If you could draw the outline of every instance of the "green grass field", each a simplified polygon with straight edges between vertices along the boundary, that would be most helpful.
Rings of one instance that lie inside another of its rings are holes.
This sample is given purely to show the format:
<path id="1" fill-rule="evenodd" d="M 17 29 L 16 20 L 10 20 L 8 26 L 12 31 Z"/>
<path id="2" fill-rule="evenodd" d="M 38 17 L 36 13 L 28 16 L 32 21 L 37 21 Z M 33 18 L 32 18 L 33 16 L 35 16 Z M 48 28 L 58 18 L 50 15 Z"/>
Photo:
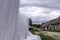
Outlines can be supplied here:
<path id="1" fill-rule="evenodd" d="M 55 39 L 49 36 L 47 36 L 43 34 L 40 33 L 39 36 L 40 36 L 42 40 L 55 40 Z"/>

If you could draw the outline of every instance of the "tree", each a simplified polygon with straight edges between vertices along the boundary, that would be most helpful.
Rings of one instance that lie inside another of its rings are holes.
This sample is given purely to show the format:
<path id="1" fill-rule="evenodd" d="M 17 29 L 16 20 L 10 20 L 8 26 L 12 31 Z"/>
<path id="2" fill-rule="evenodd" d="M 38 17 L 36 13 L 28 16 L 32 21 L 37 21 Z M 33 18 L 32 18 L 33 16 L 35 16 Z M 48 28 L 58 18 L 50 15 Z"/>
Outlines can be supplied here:
<path id="1" fill-rule="evenodd" d="M 32 26 L 32 20 L 33 19 L 29 18 L 29 25 Z"/>
<path id="2" fill-rule="evenodd" d="M 31 26 L 38 28 L 42 27 L 41 26 L 40 24 L 34 24 Z"/>

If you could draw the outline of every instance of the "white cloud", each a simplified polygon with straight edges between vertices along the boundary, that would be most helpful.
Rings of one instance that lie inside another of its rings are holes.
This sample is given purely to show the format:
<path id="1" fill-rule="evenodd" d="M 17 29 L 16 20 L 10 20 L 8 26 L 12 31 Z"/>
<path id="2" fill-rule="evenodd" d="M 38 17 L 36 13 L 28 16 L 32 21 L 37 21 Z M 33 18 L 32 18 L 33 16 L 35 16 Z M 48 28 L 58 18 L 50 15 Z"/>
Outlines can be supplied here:
<path id="1" fill-rule="evenodd" d="M 56 18 L 59 16 L 60 16 L 60 0 L 20 0 L 20 9 L 19 9 L 21 13 L 25 14 L 27 17 L 31 17 L 33 21 L 33 23 L 41 23 L 46 21 L 49 20 Z M 58 11 L 58 9 L 59 9 L 59 10 Z"/>
<path id="2" fill-rule="evenodd" d="M 29 7 L 28 6 L 27 7 L 22 7 L 20 8 L 21 13 L 23 13 L 26 14 L 27 16 L 47 16 L 46 14 L 50 13 L 50 11 L 53 11 L 50 9 L 49 8 L 35 7 L 34 6 L 29 6 Z M 47 13 L 45 14 L 45 13 Z"/>
<path id="3" fill-rule="evenodd" d="M 60 16 L 60 10 L 56 10 L 51 12 L 50 13 L 49 15 L 50 19 L 52 19 L 56 18 Z"/>
<path id="4" fill-rule="evenodd" d="M 49 20 L 56 18 L 59 16 L 60 16 L 60 10 L 56 10 L 47 8 L 38 7 L 32 6 L 25 6 L 27 7 L 22 7 L 20 8 L 20 12 L 26 15 L 27 17 L 31 17 L 33 21 L 34 24 L 35 22 L 38 23 L 40 22 L 41 23 L 46 21 Z"/>
<path id="5" fill-rule="evenodd" d="M 20 6 L 34 6 L 45 7 L 52 8 L 57 9 L 55 8 L 60 9 L 60 0 L 20 0 Z"/>

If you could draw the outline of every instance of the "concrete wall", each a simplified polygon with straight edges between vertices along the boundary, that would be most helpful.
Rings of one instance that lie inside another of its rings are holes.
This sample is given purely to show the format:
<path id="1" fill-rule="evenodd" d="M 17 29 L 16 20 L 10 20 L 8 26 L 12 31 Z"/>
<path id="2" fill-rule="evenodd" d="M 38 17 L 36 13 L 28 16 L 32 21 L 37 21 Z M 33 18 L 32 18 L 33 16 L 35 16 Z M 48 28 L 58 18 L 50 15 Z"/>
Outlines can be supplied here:
<path id="1" fill-rule="evenodd" d="M 56 25 L 58 26 L 57 29 L 60 30 L 60 24 Z"/>
<path id="2" fill-rule="evenodd" d="M 60 30 L 60 24 L 57 24 L 49 26 L 49 30 Z"/>

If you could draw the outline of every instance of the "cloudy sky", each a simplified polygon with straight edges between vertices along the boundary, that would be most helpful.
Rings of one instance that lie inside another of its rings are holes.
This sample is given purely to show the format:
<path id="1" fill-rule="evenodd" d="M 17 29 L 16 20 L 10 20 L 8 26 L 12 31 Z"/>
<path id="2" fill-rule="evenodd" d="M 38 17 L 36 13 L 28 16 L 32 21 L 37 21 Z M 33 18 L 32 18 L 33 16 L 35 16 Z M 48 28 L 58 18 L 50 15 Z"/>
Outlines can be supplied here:
<path id="1" fill-rule="evenodd" d="M 20 8 L 19 9 L 20 13 L 24 14 L 25 15 L 29 18 L 32 18 L 33 23 L 37 23 L 37 24 L 45 22 L 49 20 L 55 19 L 56 18 L 60 16 L 60 0 L 20 0 Z"/>

